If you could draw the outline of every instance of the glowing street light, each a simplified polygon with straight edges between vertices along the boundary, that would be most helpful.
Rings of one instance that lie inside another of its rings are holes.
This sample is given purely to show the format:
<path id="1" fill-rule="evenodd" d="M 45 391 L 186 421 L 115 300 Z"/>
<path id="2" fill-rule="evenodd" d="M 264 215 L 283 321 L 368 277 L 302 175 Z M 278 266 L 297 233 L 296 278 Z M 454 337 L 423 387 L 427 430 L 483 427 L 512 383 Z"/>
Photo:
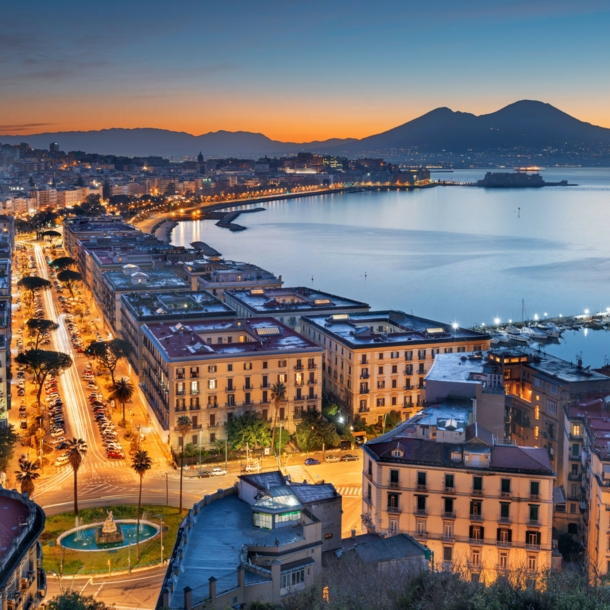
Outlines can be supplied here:
<path id="1" fill-rule="evenodd" d="M 501 320 L 499 319 L 501 318 L 496 317 L 494 320 L 495 325 L 499 325 Z"/>
<path id="2" fill-rule="evenodd" d="M 585 309 L 584 311 L 585 315 L 588 315 L 589 313 L 589 309 Z"/>
<path id="3" fill-rule="evenodd" d="M 534 320 L 537 321 L 538 321 L 539 317 L 538 314 L 534 314 Z"/>
<path id="4" fill-rule="evenodd" d="M 457 322 L 453 322 L 452 326 L 453 330 L 457 330 L 459 326 Z"/>

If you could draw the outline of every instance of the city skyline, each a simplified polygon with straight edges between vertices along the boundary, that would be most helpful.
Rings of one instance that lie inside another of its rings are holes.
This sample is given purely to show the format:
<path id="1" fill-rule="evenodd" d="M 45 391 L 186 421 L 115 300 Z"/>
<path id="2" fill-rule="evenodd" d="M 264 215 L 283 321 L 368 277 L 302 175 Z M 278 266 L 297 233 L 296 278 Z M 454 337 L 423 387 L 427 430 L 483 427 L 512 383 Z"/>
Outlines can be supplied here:
<path id="1" fill-rule="evenodd" d="M 51 131 L 154 127 L 198 134 L 220 130 L 259 132 L 277 140 L 302 142 L 333 137 L 364 137 L 399 125 L 440 106 L 482 115 L 518 99 L 541 99 L 582 120 L 610 127 L 610 112 L 604 102 L 608 89 L 607 69 L 602 60 L 609 53 L 606 31 L 610 12 L 602 2 L 566 3 L 501 3 L 492 7 L 472 0 L 457 8 L 442 2 L 433 13 L 418 5 L 390 2 L 381 12 L 359 2 L 291 8 L 271 2 L 253 6 L 241 2 L 231 7 L 184 2 L 175 7 L 136 1 L 119 8 L 116 2 L 83 7 L 67 0 L 50 6 L 34 1 L 34 9 L 4 8 L 0 28 L 4 58 L 0 73 L 3 85 L 1 133 L 18 135 Z"/>

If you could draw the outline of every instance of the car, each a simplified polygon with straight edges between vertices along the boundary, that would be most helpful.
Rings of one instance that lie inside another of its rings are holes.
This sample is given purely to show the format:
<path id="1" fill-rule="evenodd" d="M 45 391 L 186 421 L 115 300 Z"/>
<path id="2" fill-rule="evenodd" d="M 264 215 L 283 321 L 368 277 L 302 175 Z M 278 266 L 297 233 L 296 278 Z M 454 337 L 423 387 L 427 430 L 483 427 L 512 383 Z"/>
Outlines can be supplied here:
<path id="1" fill-rule="evenodd" d="M 107 457 L 111 459 L 123 459 L 125 458 L 124 454 L 119 453 L 115 452 L 107 452 Z"/>
<path id="2" fill-rule="evenodd" d="M 340 462 L 341 460 L 338 456 L 332 455 L 328 455 L 330 456 L 326 456 L 325 460 L 327 463 L 331 463 Z"/>
<path id="3" fill-rule="evenodd" d="M 66 441 L 65 437 L 61 436 L 60 436 L 51 440 L 51 443 L 56 445 L 60 443 L 65 443 Z"/>
<path id="4" fill-rule="evenodd" d="M 305 458 L 304 464 L 309 466 L 318 465 L 320 464 L 320 461 L 314 458 L 307 458 L 306 460 Z"/>
<path id="5" fill-rule="evenodd" d="M 356 455 L 350 454 L 346 454 L 341 457 L 341 461 L 346 461 L 344 462 L 351 461 L 358 461 L 359 459 L 360 458 Z"/>
<path id="6" fill-rule="evenodd" d="M 65 442 L 59 442 L 55 447 L 56 450 L 59 451 L 64 450 L 68 448 L 68 444 Z"/>
<path id="7" fill-rule="evenodd" d="M 260 464 L 256 463 L 250 463 L 245 466 L 243 470 L 247 473 L 258 473 L 262 470 Z"/>
<path id="8" fill-rule="evenodd" d="M 228 475 L 227 470 L 224 469 L 219 467 L 214 467 L 210 472 L 212 477 L 213 476 L 219 476 Z"/>
<path id="9" fill-rule="evenodd" d="M 198 470 L 197 474 L 198 478 L 208 478 L 212 476 L 211 471 L 200 469 L 202 470 Z"/>
<path id="10" fill-rule="evenodd" d="M 62 428 L 57 428 L 51 432 L 51 436 L 56 437 L 62 437 L 63 434 L 65 434 L 65 430 L 61 429 Z"/>
<path id="11" fill-rule="evenodd" d="M 21 429 L 27 429 L 27 422 L 25 421 L 21 421 L 20 426 Z"/>
<path id="12" fill-rule="evenodd" d="M 24 396 L 25 394 L 25 390 L 23 389 L 19 389 L 17 393 L 18 396 Z"/>

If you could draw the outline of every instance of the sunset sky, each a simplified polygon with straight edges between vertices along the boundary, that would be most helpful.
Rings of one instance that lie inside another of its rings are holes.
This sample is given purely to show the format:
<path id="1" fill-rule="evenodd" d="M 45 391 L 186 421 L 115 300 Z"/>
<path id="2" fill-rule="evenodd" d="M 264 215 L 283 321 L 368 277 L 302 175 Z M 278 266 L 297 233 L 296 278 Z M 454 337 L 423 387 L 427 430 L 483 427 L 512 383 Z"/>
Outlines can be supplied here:
<path id="1" fill-rule="evenodd" d="M 306 141 L 336 137 L 363 137 L 394 127 L 441 105 L 482 115 L 519 99 L 536 99 L 550 103 L 580 119 L 610 128 L 610 4 L 609 0 L 457 1 L 413 2 L 409 0 L 364 1 L 292 0 L 227 1 L 203 0 L 105 0 L 101 2 L 62 0 L 31 0 L 27 2 L 1 2 L 0 17 L 0 135 L 122 127 L 155 127 L 199 134 L 222 129 L 260 132 L 280 141 Z"/>

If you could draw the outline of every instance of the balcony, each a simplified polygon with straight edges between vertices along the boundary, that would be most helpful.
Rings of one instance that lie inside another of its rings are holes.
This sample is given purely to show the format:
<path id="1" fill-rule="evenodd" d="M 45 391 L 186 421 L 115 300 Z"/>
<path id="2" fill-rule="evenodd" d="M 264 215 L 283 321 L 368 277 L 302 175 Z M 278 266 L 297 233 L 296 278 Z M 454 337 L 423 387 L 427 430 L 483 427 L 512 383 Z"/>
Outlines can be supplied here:
<path id="1" fill-rule="evenodd" d="M 450 543 L 455 542 L 455 538 L 454 536 L 444 535 L 442 537 L 442 541 L 445 542 Z"/>
<path id="2" fill-rule="evenodd" d="M 483 496 L 483 490 L 481 489 L 473 489 L 471 493 L 471 495 L 476 496 Z"/>
<path id="3" fill-rule="evenodd" d="M 481 538 L 469 538 L 469 543 L 472 545 L 482 545 L 484 544 L 484 540 Z"/>
<path id="4" fill-rule="evenodd" d="M 426 532 L 418 532 L 414 534 L 414 538 L 418 539 L 419 540 L 427 540 L 428 538 L 428 533 Z"/>
<path id="5" fill-rule="evenodd" d="M 395 506 L 388 506 L 387 508 L 387 512 L 389 513 L 393 513 L 395 514 L 400 513 L 400 508 Z"/>
<path id="6" fill-rule="evenodd" d="M 358 377 L 361 379 L 368 379 L 370 378 L 370 374 L 366 373 L 367 374 L 362 374 Z"/>
<path id="7" fill-rule="evenodd" d="M 306 400 L 317 400 L 318 397 L 317 394 L 310 394 L 304 398 L 306 398 Z"/>
<path id="8" fill-rule="evenodd" d="M 365 413 L 370 412 L 370 408 L 366 407 L 360 407 L 359 409 L 359 413 Z"/>
<path id="9" fill-rule="evenodd" d="M 317 380 L 315 379 L 309 379 L 307 382 L 308 385 L 313 385 L 317 384 Z"/>
<path id="10" fill-rule="evenodd" d="M 397 481 L 393 481 L 389 482 L 389 487 L 393 489 L 398 489 L 399 487 L 399 482 Z"/>
<path id="11" fill-rule="evenodd" d="M 191 428 L 193 429 L 191 430 L 198 430 L 202 429 L 202 424 L 192 424 Z"/>
<path id="12" fill-rule="evenodd" d="M 226 392 L 235 392 L 236 390 L 236 388 L 234 386 L 230 385 L 231 386 L 226 386 L 225 389 Z"/>
<path id="13" fill-rule="evenodd" d="M 527 526 L 530 527 L 541 527 L 542 523 L 538 520 L 533 520 L 531 519 L 527 521 Z"/>
<path id="14" fill-rule="evenodd" d="M 568 476 L 568 480 L 573 481 L 580 481 L 582 477 L 583 476 L 579 473 L 569 473 Z"/>
<path id="15" fill-rule="evenodd" d="M 511 496 L 511 492 L 509 491 L 501 491 L 500 493 L 500 497 L 505 498 L 510 498 Z"/>
<path id="16" fill-rule="evenodd" d="M 298 402 L 306 400 L 306 397 L 302 395 L 298 395 L 293 398 L 294 403 L 295 402 Z"/>
<path id="17" fill-rule="evenodd" d="M 417 484 L 417 490 L 420 491 L 425 491 L 427 490 L 427 486 L 424 482 L 424 484 Z"/>
<path id="18" fill-rule="evenodd" d="M 415 509 L 414 511 L 414 515 L 419 516 L 427 516 L 428 512 L 427 509 Z"/>
<path id="19" fill-rule="evenodd" d="M 209 423 L 207 428 L 214 429 L 219 427 L 219 423 Z"/>
<path id="20" fill-rule="evenodd" d="M 242 389 L 246 392 L 249 392 L 255 389 L 254 388 L 252 385 L 244 385 Z"/>
<path id="21" fill-rule="evenodd" d="M 497 546 L 501 548 L 509 548 L 512 546 L 512 542 L 508 541 L 497 541 Z"/>
<path id="22" fill-rule="evenodd" d="M 526 550 L 531 551 L 539 551 L 540 549 L 540 545 L 538 544 L 526 544 L 525 546 Z"/>
<path id="23" fill-rule="evenodd" d="M 530 492 L 529 499 L 532 501 L 540 501 L 540 495 L 538 494 L 531 494 Z"/>
<path id="24" fill-rule="evenodd" d="M 510 517 L 506 517 L 500 516 L 500 517 L 498 520 L 499 523 L 509 524 L 512 523 L 512 519 L 511 521 Z"/>
<path id="25" fill-rule="evenodd" d="M 445 486 L 444 491 L 445 493 L 454 494 L 455 492 L 455 488 L 453 487 L 449 487 Z"/>
<path id="26" fill-rule="evenodd" d="M 369 472 L 365 471 L 364 474 L 364 475 L 368 480 L 373 481 L 373 474 Z"/>
<path id="27" fill-rule="evenodd" d="M 270 388 L 270 384 L 269 383 L 265 383 L 260 385 L 260 389 L 268 389 Z"/>
<path id="28" fill-rule="evenodd" d="M 190 407 L 189 405 L 189 410 L 192 411 L 197 411 L 201 410 L 201 406 L 199 405 L 191 405 Z"/>
<path id="29" fill-rule="evenodd" d="M 207 408 L 218 408 L 218 404 L 207 403 Z"/>
<path id="30" fill-rule="evenodd" d="M 370 505 L 372 505 L 372 501 L 371 497 L 365 497 L 367 496 L 363 497 L 363 501 L 367 504 Z"/>
<path id="31" fill-rule="evenodd" d="M 359 393 L 362 394 L 368 394 L 370 391 L 370 389 L 366 388 L 360 388 Z"/>
<path id="32" fill-rule="evenodd" d="M 191 389 L 191 395 L 198 395 L 200 394 L 200 390 L 198 389 Z"/>
<path id="33" fill-rule="evenodd" d="M 455 512 L 443 512 L 442 514 L 442 518 L 445 519 L 455 519 L 456 517 L 456 516 Z"/>
<path id="34" fill-rule="evenodd" d="M 304 368 L 305 367 L 301 364 L 298 364 L 294 366 L 294 370 L 303 370 Z"/>
<path id="35" fill-rule="evenodd" d="M 470 515 L 470 520 L 475 521 L 483 521 L 483 515 L 479 513 L 473 513 L 471 514 Z"/>
<path id="36" fill-rule="evenodd" d="M 225 405 L 226 408 L 235 408 L 237 406 L 235 402 L 229 403 L 231 402 L 226 402 Z"/>
<path id="37" fill-rule="evenodd" d="M 317 365 L 312 363 L 310 363 L 307 368 L 310 370 L 314 370 L 317 369 Z"/>

